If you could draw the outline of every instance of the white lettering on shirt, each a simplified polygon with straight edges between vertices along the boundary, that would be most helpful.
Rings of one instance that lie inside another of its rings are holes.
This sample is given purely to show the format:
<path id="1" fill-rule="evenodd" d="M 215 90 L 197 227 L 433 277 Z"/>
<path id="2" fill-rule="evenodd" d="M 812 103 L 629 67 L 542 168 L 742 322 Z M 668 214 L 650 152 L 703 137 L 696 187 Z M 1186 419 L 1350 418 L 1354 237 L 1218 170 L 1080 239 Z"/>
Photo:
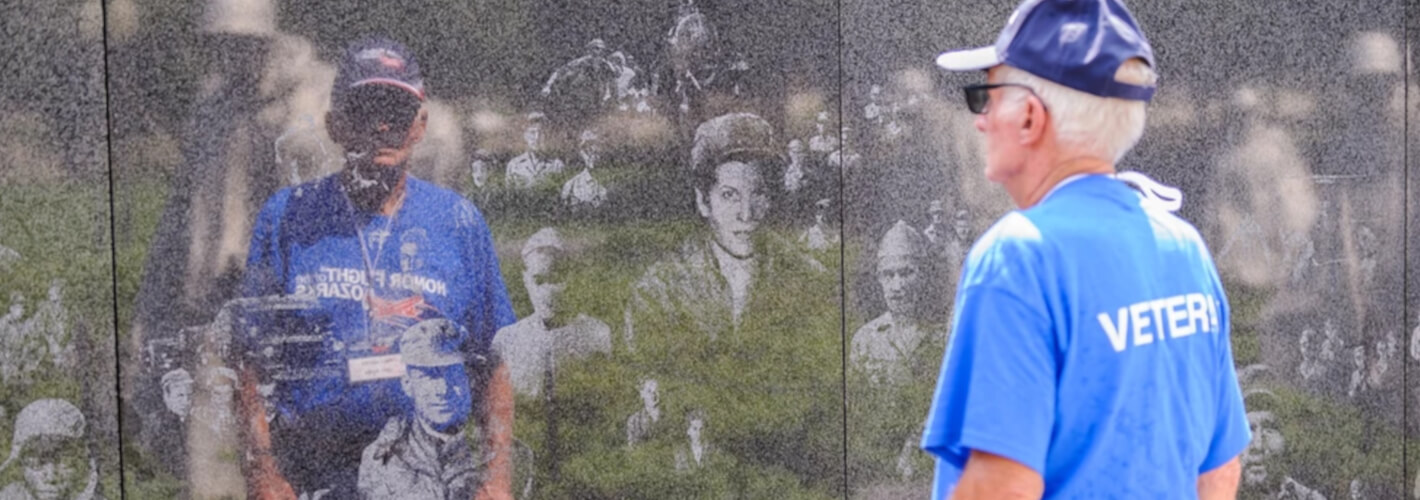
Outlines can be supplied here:
<path id="1" fill-rule="evenodd" d="M 1134 347 L 1152 344 L 1154 340 L 1175 339 L 1189 336 L 1199 332 L 1215 332 L 1219 330 L 1218 301 L 1213 296 L 1200 293 L 1190 293 L 1134 303 L 1117 309 L 1112 316 L 1107 312 L 1098 313 L 1097 318 L 1115 352 L 1123 352 L 1129 345 L 1130 338 Z"/>

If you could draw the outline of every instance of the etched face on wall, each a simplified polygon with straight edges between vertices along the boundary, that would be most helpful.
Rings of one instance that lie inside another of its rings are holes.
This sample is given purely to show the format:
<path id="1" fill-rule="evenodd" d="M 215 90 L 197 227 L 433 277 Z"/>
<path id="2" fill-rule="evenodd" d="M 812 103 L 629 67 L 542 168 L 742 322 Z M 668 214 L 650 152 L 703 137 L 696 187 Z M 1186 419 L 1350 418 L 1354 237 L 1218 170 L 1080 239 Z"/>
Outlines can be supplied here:
<path id="1" fill-rule="evenodd" d="M 643 381 L 639 393 L 643 404 L 643 408 L 647 410 L 653 409 L 657 406 L 659 398 L 658 393 L 658 382 L 654 379 L 648 379 Z"/>
<path id="2" fill-rule="evenodd" d="M 541 127 L 542 126 L 534 124 L 535 125 L 530 125 L 524 130 L 523 137 L 528 150 L 531 151 L 538 151 L 540 148 L 540 142 L 542 134 Z"/>
<path id="3" fill-rule="evenodd" d="M 735 257 L 744 258 L 754 256 L 753 240 L 760 225 L 771 205 L 762 175 L 763 168 L 754 163 L 730 161 L 716 167 L 716 181 L 705 194 L 696 190 L 698 212 L 709 222 L 716 242 L 726 251 Z"/>
<path id="4" fill-rule="evenodd" d="M 186 417 L 190 411 L 193 379 L 185 369 L 178 368 L 169 372 L 163 376 L 161 380 L 164 404 L 170 412 L 181 417 Z"/>
<path id="5" fill-rule="evenodd" d="M 22 475 L 26 487 L 36 500 L 66 500 L 75 498 L 85 490 L 88 477 L 88 453 L 81 439 L 61 436 L 45 436 L 32 439 L 26 444 L 21 460 Z"/>
<path id="6" fill-rule="evenodd" d="M 1269 472 L 1267 467 L 1273 458 L 1281 455 L 1285 448 L 1285 442 L 1281 433 L 1276 427 L 1275 416 L 1269 411 L 1257 411 L 1246 413 L 1253 439 L 1239 458 L 1243 469 L 1243 483 L 1249 485 L 1261 485 L 1267 481 Z"/>
<path id="7" fill-rule="evenodd" d="M 559 298 L 565 291 L 567 286 L 563 275 L 560 255 L 554 249 L 538 249 L 527 254 L 524 260 L 523 282 L 528 294 L 535 315 L 545 320 L 554 320 L 560 316 L 558 308 Z"/>
<path id="8" fill-rule="evenodd" d="M 882 288 L 884 299 L 888 310 L 896 316 L 910 316 L 915 315 L 920 286 L 920 270 L 916 258 L 906 255 L 896 254 L 879 257 L 876 273 L 879 283 Z"/>
<path id="9" fill-rule="evenodd" d="M 462 364 L 437 367 L 408 366 L 401 385 L 406 394 L 412 401 L 415 416 L 435 429 L 443 431 L 461 425 L 468 417 L 471 402 L 468 377 Z"/>

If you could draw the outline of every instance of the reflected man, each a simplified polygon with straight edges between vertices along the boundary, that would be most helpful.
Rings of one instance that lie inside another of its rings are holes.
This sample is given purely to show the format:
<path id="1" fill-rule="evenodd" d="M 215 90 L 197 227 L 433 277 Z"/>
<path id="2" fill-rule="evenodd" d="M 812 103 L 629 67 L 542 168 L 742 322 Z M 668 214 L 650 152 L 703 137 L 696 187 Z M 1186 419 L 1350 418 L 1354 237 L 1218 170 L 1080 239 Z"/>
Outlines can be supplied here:
<path id="1" fill-rule="evenodd" d="M 479 410 L 480 448 L 493 454 L 479 494 L 503 497 L 511 491 L 512 392 L 507 373 L 489 352 L 496 330 L 514 321 L 489 229 L 478 209 L 460 195 L 408 174 L 409 160 L 429 121 L 420 65 L 405 46 L 386 39 L 369 39 L 350 44 L 339 64 L 326 123 L 331 138 L 344 149 L 345 165 L 335 174 L 281 190 L 267 201 L 254 226 L 243 287 L 244 297 L 293 297 L 312 304 L 262 320 L 241 331 L 241 353 L 261 353 L 271 346 L 279 363 L 247 362 L 240 373 L 248 495 L 254 499 L 284 498 L 327 490 L 336 498 L 354 498 L 363 449 L 380 435 L 390 418 L 406 412 L 400 339 L 407 329 L 436 318 L 454 322 L 462 361 L 469 370 L 468 397 L 449 411 Z M 309 326 L 319 333 L 316 342 L 270 343 Z M 277 382 L 269 401 L 279 410 L 270 425 L 260 385 Z"/>

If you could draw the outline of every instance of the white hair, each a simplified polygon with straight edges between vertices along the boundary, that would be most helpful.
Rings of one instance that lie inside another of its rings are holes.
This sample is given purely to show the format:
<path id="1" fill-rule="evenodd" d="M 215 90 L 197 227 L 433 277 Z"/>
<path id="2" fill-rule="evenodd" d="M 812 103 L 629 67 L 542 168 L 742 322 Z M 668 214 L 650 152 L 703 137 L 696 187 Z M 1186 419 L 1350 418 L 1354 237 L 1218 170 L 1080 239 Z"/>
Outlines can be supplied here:
<path id="1" fill-rule="evenodd" d="M 1057 141 L 1066 150 L 1093 155 L 1116 164 L 1134 145 L 1142 135 L 1145 124 L 1145 101 L 1102 97 L 1069 88 L 1014 67 L 1002 66 L 999 71 L 1001 83 L 1013 83 L 1030 87 L 1045 105 L 1054 123 Z M 1141 59 L 1131 59 L 1122 64 L 1115 74 L 1115 81 L 1136 85 L 1153 86 L 1157 77 L 1153 70 Z M 1015 93 L 1022 97 L 1010 100 L 1021 106 L 1024 102 L 1024 91 Z"/>

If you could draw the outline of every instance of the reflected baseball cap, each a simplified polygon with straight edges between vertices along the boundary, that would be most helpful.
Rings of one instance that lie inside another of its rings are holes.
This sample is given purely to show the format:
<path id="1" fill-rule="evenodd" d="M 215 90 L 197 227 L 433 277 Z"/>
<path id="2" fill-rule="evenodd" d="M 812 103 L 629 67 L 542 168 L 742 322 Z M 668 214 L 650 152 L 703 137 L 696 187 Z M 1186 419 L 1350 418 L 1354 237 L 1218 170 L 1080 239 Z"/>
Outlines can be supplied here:
<path id="1" fill-rule="evenodd" d="M 384 85 L 405 90 L 421 101 L 425 100 L 425 89 L 419 66 L 409 49 L 400 43 L 385 38 L 372 38 L 352 43 L 346 50 L 339 67 L 332 93 L 335 101 L 353 89 L 369 85 Z"/>
<path id="2" fill-rule="evenodd" d="M 1025 0 L 1014 11 L 993 46 L 945 52 L 937 57 L 936 64 L 944 69 L 954 71 L 984 70 L 998 65 L 1005 64 L 1076 90 L 1103 97 L 1148 101 L 1154 95 L 1155 87 L 1134 85 L 1116 81 L 1115 73 L 1125 61 L 1138 58 L 1155 68 L 1152 48 L 1132 15 L 1120 0 Z"/>

